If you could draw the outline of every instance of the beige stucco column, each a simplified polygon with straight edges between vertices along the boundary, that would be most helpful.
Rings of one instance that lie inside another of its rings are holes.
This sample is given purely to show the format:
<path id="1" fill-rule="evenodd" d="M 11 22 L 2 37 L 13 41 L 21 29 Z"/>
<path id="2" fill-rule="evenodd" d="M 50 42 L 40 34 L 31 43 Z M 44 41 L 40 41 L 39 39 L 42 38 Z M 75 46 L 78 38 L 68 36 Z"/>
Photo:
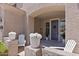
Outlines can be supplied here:
<path id="1" fill-rule="evenodd" d="M 66 41 L 71 39 L 76 41 L 77 44 L 74 50 L 75 53 L 79 53 L 79 7 L 78 9 L 79 6 L 77 4 L 73 3 L 74 4 L 66 4 L 65 7 L 65 15 L 66 13 L 65 17 L 66 23 L 65 22 L 66 26 Z"/>
<path id="2" fill-rule="evenodd" d="M 26 25 L 26 31 L 27 29 L 26 34 L 26 39 L 27 45 L 31 43 L 29 42 L 30 40 L 29 34 L 33 32 L 34 32 L 34 18 L 31 16 L 27 14 Z"/>

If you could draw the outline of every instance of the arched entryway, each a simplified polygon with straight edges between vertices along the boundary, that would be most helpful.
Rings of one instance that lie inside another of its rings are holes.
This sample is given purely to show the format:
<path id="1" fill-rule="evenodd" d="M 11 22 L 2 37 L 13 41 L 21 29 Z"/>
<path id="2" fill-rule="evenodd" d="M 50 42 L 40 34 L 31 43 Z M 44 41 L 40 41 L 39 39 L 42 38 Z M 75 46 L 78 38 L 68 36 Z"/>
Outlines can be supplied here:
<path id="1" fill-rule="evenodd" d="M 52 39 L 50 39 L 51 37 L 50 36 L 53 36 L 51 33 L 50 29 L 52 28 L 50 27 L 52 24 L 50 24 L 52 22 L 57 19 L 57 21 L 58 21 L 57 24 L 54 22 L 55 24 L 54 25 L 58 25 L 59 26 L 59 20 L 61 24 L 61 22 L 63 22 L 65 20 L 65 6 L 64 5 L 46 6 L 45 7 L 42 7 L 40 9 L 34 11 L 34 12 L 32 12 L 30 15 L 28 15 L 29 16 L 29 24 L 28 25 L 29 25 L 29 29 L 28 29 L 29 32 L 28 34 L 32 32 L 37 32 L 40 33 L 43 36 L 43 39 L 42 40 L 43 40 L 43 42 L 46 46 L 54 46 L 54 45 L 56 46 L 57 45 L 59 46 L 60 45 L 60 46 L 64 46 L 63 42 L 60 42 L 58 40 L 60 37 L 58 37 L 58 39 L 53 42 L 53 41 L 51 41 Z M 59 29 L 57 30 L 58 31 L 58 34 L 56 34 L 57 35 L 60 36 Z M 56 28 L 56 26 L 53 26 L 53 28 Z M 55 43 L 55 44 L 52 44 L 52 43 Z M 54 36 L 54 37 L 56 37 Z M 58 44 L 58 43 L 60 43 Z M 64 31 L 64 30 L 63 30 Z M 54 31 L 53 31 L 54 32 Z M 50 41 L 49 41 L 50 40 Z M 60 40 L 61 41 L 61 40 Z M 49 42 L 48 42 L 49 41 Z M 61 44 L 62 43 L 62 44 Z"/>

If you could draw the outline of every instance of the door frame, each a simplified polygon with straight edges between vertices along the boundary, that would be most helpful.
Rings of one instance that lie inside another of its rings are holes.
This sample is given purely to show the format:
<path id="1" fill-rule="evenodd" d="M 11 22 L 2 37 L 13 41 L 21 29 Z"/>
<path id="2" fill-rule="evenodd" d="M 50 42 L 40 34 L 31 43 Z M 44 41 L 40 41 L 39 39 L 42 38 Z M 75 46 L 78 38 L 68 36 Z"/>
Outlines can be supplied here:
<path id="1" fill-rule="evenodd" d="M 50 19 L 50 31 L 49 29 L 50 33 L 49 31 L 50 35 L 50 41 L 51 39 L 51 21 L 59 20 L 58 21 L 58 41 L 60 41 L 60 29 L 59 25 L 60 27 L 59 21 L 60 23 L 60 18 L 53 18 L 55 19 Z"/>

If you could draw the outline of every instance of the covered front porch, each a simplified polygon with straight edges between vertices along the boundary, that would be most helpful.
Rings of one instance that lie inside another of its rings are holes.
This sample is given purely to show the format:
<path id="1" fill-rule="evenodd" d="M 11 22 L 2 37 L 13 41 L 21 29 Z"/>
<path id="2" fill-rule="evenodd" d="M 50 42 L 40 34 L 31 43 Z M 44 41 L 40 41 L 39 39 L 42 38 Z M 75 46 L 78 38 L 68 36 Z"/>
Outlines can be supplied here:
<path id="1" fill-rule="evenodd" d="M 46 12 L 39 15 L 35 16 L 33 20 L 34 22 L 34 33 L 40 33 L 42 35 L 41 44 L 42 45 L 45 47 L 50 47 L 50 46 L 54 47 L 52 46 L 57 47 L 64 47 L 65 45 L 65 11 L 64 6 L 59 6 L 61 7 L 63 8 L 61 9 L 57 9 L 49 11 Z M 56 7 L 54 7 L 53 7 L 50 9 L 55 8 Z M 57 7 L 58 7 L 57 5 L 56 8 Z"/>

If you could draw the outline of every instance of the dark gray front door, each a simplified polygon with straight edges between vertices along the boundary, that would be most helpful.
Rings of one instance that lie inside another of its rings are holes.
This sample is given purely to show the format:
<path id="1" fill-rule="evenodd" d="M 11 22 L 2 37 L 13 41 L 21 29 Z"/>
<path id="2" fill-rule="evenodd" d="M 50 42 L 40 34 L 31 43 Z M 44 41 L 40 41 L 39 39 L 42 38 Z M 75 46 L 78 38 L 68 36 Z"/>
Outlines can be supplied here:
<path id="1" fill-rule="evenodd" d="M 58 40 L 58 20 L 52 20 L 51 23 L 51 33 L 50 31 L 51 35 L 51 40 Z"/>

